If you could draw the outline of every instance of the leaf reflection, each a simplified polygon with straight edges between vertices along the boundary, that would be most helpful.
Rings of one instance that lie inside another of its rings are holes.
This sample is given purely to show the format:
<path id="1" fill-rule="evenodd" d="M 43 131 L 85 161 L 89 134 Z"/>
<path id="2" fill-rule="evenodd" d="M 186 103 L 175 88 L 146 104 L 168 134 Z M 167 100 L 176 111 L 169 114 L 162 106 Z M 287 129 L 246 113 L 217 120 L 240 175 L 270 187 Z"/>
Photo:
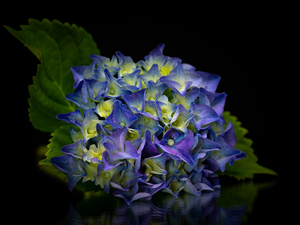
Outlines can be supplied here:
<path id="1" fill-rule="evenodd" d="M 260 189 L 268 188 L 274 185 L 274 182 L 256 184 L 252 181 L 247 182 L 240 182 L 234 185 L 225 186 L 212 192 L 203 192 L 200 197 L 186 193 L 182 194 L 177 198 L 169 194 L 159 193 L 155 194 L 151 201 L 135 201 L 128 205 L 122 200 L 109 195 L 105 193 L 96 193 L 92 196 L 85 195 L 84 199 L 75 205 L 70 204 L 68 215 L 57 224 L 116 224 L 120 225 L 125 224 L 213 224 L 231 224 L 229 225 L 241 224 L 246 221 L 251 212 L 255 197 Z"/>

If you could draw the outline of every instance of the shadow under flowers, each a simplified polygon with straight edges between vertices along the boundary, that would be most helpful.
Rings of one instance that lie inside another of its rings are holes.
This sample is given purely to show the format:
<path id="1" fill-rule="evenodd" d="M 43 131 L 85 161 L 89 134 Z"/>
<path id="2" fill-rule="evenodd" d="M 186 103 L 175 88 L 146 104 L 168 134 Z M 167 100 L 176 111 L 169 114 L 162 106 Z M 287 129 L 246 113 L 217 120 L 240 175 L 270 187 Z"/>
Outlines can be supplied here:
<path id="1" fill-rule="evenodd" d="M 86 194 L 83 200 L 75 205 L 70 202 L 68 215 L 57 224 L 146 224 L 229 224 L 233 225 L 237 224 L 241 224 L 246 221 L 249 214 L 251 213 L 254 200 L 259 190 L 273 186 L 274 182 L 255 184 L 251 181 L 228 186 L 225 186 L 214 191 L 204 192 L 199 196 L 192 195 L 187 193 L 182 193 L 176 198 L 170 194 L 160 193 L 155 194 L 150 201 L 143 200 L 135 201 L 128 205 L 122 200 L 105 193 L 98 193 Z"/>

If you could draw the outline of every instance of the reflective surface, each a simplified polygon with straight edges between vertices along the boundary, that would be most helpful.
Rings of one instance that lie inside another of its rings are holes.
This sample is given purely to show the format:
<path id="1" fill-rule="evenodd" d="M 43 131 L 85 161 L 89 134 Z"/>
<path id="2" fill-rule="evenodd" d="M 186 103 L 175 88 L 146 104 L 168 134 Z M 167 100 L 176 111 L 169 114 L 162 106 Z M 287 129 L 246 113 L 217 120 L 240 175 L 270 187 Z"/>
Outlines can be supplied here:
<path id="1" fill-rule="evenodd" d="M 255 201 L 260 194 L 263 194 L 261 198 L 266 197 L 265 193 L 272 193 L 272 190 L 278 186 L 278 180 L 275 176 L 267 182 L 254 182 L 253 180 L 240 182 L 228 177 L 220 178 L 222 187 L 212 192 L 202 192 L 202 196 L 195 196 L 183 192 L 178 198 L 174 198 L 171 194 L 156 193 L 150 201 L 139 200 L 127 205 L 124 200 L 109 195 L 104 192 L 99 193 L 83 193 L 78 190 L 67 196 L 58 197 L 55 199 L 48 199 L 53 205 L 51 216 L 49 219 L 42 224 L 141 224 L 241 224 L 251 224 L 255 221 L 256 224 L 260 224 L 253 214 L 259 212 L 261 221 L 269 221 L 264 215 L 268 216 L 268 211 L 261 213 L 261 206 L 255 206 Z M 59 182 L 58 176 L 54 174 L 52 168 L 44 167 L 39 167 L 40 173 L 45 175 L 45 179 L 50 178 L 52 185 L 59 184 L 62 188 L 66 188 L 66 182 Z"/>
<path id="2" fill-rule="evenodd" d="M 177 199 L 170 195 L 157 195 L 150 201 L 136 201 L 128 205 L 123 201 L 121 202 L 115 200 L 108 196 L 94 196 L 83 200 L 76 205 L 70 204 L 68 215 L 56 224 L 241 224 L 241 217 L 246 212 L 247 206 L 246 204 L 238 205 L 234 207 L 223 207 L 217 202 L 220 197 L 220 190 L 217 191 L 204 193 L 199 197 L 188 194 L 184 194 Z M 118 202 L 117 206 L 113 207 L 110 202 Z M 108 208 L 104 206 L 108 204 Z"/>
<path id="3" fill-rule="evenodd" d="M 105 209 L 101 203 L 113 200 L 103 196 L 95 196 L 89 199 L 86 199 L 79 203 L 75 206 L 72 204 L 69 205 L 69 214 L 57 224 L 143 224 L 223 224 L 240 224 L 241 216 L 246 210 L 246 205 L 243 205 L 235 207 L 220 207 L 217 202 L 217 201 L 221 192 L 217 191 L 216 192 L 206 193 L 200 197 L 196 197 L 191 195 L 184 195 L 176 199 L 172 195 L 162 196 L 157 196 L 151 201 L 140 201 L 132 202 L 132 204 L 128 205 L 122 201 L 118 206 Z M 94 210 L 96 207 L 97 211 Z"/>

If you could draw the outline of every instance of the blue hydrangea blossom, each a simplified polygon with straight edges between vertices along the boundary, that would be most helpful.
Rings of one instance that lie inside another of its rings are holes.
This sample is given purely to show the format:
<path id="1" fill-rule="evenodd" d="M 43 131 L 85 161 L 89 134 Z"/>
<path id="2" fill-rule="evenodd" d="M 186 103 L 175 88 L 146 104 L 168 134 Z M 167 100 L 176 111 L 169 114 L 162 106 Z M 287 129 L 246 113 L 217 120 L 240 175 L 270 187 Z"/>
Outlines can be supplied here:
<path id="1" fill-rule="evenodd" d="M 88 66 L 76 66 L 71 68 L 74 79 L 74 93 L 67 94 L 66 98 L 76 104 L 83 111 L 78 110 L 65 114 L 60 114 L 56 117 L 79 128 L 75 130 L 71 127 L 70 134 L 74 143 L 60 149 L 65 155 L 51 158 L 51 163 L 59 169 L 67 174 L 70 192 L 77 182 L 93 182 L 106 192 L 111 192 L 117 197 L 123 198 L 128 204 L 135 200 L 143 198 L 150 199 L 152 195 L 159 191 L 166 192 L 177 197 L 181 191 L 199 196 L 203 190 L 213 190 L 220 187 L 216 171 L 224 171 L 226 164 L 232 165 L 234 161 L 245 157 L 245 153 L 235 148 L 236 138 L 232 124 L 228 123 L 225 130 L 226 123 L 222 115 L 227 94 L 215 93 L 220 79 L 218 75 L 196 70 L 192 65 L 182 63 L 181 59 L 163 55 L 164 44 L 160 44 L 142 60 L 136 63 L 130 57 L 118 52 L 111 59 L 101 56 L 91 55 L 92 63 Z"/>

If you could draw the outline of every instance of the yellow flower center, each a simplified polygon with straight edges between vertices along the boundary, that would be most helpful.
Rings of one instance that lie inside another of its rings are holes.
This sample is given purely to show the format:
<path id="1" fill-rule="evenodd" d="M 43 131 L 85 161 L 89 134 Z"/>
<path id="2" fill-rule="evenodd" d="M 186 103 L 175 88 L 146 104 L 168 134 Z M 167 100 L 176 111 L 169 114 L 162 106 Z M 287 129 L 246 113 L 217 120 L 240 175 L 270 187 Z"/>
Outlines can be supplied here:
<path id="1" fill-rule="evenodd" d="M 149 118 L 145 118 L 144 121 L 145 125 L 146 124 L 150 123 L 150 119 Z"/>
<path id="2" fill-rule="evenodd" d="M 167 143 L 168 143 L 169 146 L 173 146 L 174 144 L 174 140 L 173 139 L 169 139 Z"/>
<path id="3" fill-rule="evenodd" d="M 163 76 L 165 76 L 169 74 L 170 72 L 170 70 L 168 68 L 162 67 L 161 70 Z"/>
<path id="4" fill-rule="evenodd" d="M 110 178 L 110 174 L 111 173 L 108 172 L 104 173 L 103 177 L 104 175 L 104 179 L 105 177 L 106 179 Z"/>
<path id="5" fill-rule="evenodd" d="M 115 90 L 114 89 L 110 89 L 109 95 L 110 93 L 111 95 L 115 94 Z"/>

